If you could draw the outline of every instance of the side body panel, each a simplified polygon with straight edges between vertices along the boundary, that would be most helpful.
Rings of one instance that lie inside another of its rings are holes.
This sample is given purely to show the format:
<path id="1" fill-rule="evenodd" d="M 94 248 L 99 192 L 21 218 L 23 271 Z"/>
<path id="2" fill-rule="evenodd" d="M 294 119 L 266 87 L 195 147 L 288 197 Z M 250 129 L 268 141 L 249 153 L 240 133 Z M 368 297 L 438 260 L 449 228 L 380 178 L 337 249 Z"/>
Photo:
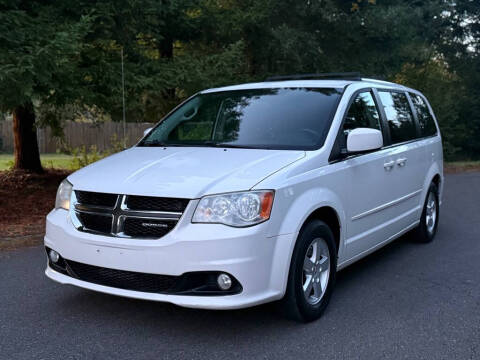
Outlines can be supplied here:
<path id="1" fill-rule="evenodd" d="M 334 209 L 340 223 L 340 242 L 337 267 L 342 268 L 348 265 L 393 240 L 418 225 L 428 186 L 436 174 L 440 174 L 443 180 L 443 160 L 440 134 L 434 137 L 414 140 L 403 144 L 388 145 L 377 151 L 332 163 L 328 163 L 328 156 L 333 146 L 350 98 L 356 91 L 365 88 L 365 84 L 353 84 L 347 88 L 338 109 L 324 147 L 318 151 L 308 152 L 305 158 L 291 166 L 265 179 L 253 188 L 277 188 L 277 193 L 269 231 L 271 236 L 278 234 L 297 234 L 306 220 L 312 212 L 321 207 L 327 206 Z M 385 169 L 384 164 L 394 162 L 390 170 Z M 385 84 L 378 84 L 379 88 L 386 89 Z M 291 253 L 295 244 L 289 246 Z"/>

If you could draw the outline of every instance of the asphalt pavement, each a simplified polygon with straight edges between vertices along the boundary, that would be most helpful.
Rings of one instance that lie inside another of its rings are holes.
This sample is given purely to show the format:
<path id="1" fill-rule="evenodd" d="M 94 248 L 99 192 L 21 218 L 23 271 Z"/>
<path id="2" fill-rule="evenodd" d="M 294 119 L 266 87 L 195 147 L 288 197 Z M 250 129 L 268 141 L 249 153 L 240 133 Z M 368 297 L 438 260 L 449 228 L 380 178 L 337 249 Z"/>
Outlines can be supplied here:
<path id="1" fill-rule="evenodd" d="M 285 320 L 272 304 L 236 311 L 210 311 L 186 309 L 167 304 L 121 298 L 57 284 L 43 276 L 46 260 L 42 247 L 0 252 L 0 359 L 244 359 L 385 359 L 480 359 L 480 173 L 447 175 L 437 237 L 432 244 L 415 244 L 405 236 L 339 273 L 336 288 L 328 309 L 320 320 L 305 325 Z"/>

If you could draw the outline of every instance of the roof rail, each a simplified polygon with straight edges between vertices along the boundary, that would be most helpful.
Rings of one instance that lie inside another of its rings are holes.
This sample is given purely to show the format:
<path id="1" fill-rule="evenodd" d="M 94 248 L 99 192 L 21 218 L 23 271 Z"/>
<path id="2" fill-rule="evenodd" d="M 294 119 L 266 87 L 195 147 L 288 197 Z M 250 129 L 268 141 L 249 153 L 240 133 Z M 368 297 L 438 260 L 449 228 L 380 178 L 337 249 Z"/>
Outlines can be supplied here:
<path id="1" fill-rule="evenodd" d="M 303 74 L 289 75 L 275 76 L 269 77 L 264 80 L 266 82 L 274 81 L 295 80 L 312 80 L 316 79 L 331 80 L 348 80 L 361 81 L 362 79 L 360 72 L 345 72 L 343 73 L 321 73 Z"/>
<path id="2" fill-rule="evenodd" d="M 384 79 L 379 77 L 380 78 L 371 77 L 365 78 L 365 77 L 360 80 L 371 82 L 381 83 L 386 84 L 391 84 L 399 86 L 401 85 L 399 84 L 385 80 Z"/>

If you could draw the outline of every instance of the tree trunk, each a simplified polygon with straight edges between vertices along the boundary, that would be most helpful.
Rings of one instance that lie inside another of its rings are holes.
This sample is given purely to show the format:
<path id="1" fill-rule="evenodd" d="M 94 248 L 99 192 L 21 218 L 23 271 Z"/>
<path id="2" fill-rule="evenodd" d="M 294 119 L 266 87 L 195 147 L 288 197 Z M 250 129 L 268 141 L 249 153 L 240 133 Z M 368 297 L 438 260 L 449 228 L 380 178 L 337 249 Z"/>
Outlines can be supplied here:
<path id="1" fill-rule="evenodd" d="M 40 173 L 44 171 L 41 165 L 35 124 L 35 115 L 32 102 L 27 103 L 17 107 L 13 111 L 13 122 L 14 144 L 14 169 L 20 169 L 32 171 Z"/>
<path id="2" fill-rule="evenodd" d="M 173 39 L 169 37 L 166 37 L 160 41 L 159 47 L 160 55 L 163 58 L 173 59 Z"/>
<path id="3" fill-rule="evenodd" d="M 159 47 L 160 57 L 164 59 L 169 59 L 169 60 L 173 59 L 173 39 L 169 37 L 166 37 L 160 41 Z M 168 88 L 170 89 L 165 89 L 165 98 L 170 102 L 174 101 L 175 97 L 175 88 Z"/>

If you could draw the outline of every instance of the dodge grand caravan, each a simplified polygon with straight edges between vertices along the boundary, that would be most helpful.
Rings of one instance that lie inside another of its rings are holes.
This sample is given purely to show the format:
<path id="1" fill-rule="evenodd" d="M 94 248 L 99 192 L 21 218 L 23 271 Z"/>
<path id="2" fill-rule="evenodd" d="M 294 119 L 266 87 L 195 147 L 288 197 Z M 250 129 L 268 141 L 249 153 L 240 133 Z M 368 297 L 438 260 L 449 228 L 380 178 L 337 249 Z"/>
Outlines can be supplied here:
<path id="1" fill-rule="evenodd" d="M 327 76 L 273 78 L 261 83 L 245 84 L 201 91 L 177 107 L 153 128 L 133 147 L 92 164 L 70 175 L 59 186 L 55 208 L 47 217 L 45 241 L 48 260 L 46 275 L 57 282 L 120 296 L 168 302 L 187 307 L 217 309 L 235 309 L 280 299 L 289 316 L 305 321 L 317 319 L 327 306 L 334 287 L 336 272 L 408 232 L 420 242 L 430 242 L 436 234 L 443 180 L 443 159 L 440 133 L 432 110 L 427 100 L 420 92 L 397 84 L 354 76 Z"/>

